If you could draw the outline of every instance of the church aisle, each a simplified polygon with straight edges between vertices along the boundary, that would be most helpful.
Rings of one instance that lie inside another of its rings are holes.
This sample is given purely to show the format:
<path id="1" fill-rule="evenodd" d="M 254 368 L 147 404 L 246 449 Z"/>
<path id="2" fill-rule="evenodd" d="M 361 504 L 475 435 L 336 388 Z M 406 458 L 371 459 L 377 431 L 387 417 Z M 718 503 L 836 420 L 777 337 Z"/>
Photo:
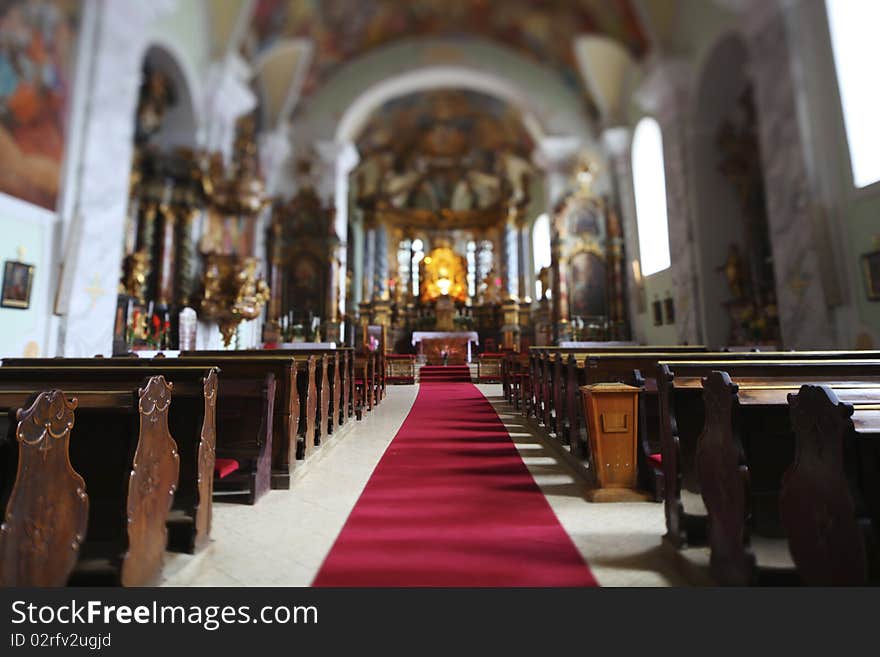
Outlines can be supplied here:
<path id="1" fill-rule="evenodd" d="M 482 393 L 470 383 L 432 383 L 421 386 L 412 410 L 374 472 L 314 582 L 318 586 L 589 586 L 597 584 L 581 555 L 557 519 L 515 447 L 503 423 Z"/>
<path id="2" fill-rule="evenodd" d="M 331 441 L 289 491 L 272 490 L 255 506 L 215 503 L 211 547 L 181 568 L 173 562 L 182 556 L 168 553 L 165 586 L 310 586 L 385 452 L 406 420 L 420 387 L 416 386 L 389 386 L 387 397 L 379 407 L 338 438 Z M 602 586 L 651 586 L 688 585 L 688 581 L 677 572 L 674 561 L 662 552 L 659 538 L 665 529 L 662 504 L 592 504 L 585 499 L 585 483 L 576 477 L 534 430 L 501 397 L 500 384 L 485 384 L 476 386 L 493 407 L 506 428 L 507 440 L 496 433 L 499 446 L 510 440 L 558 519 Z M 447 405 L 434 405 L 442 421 L 462 421 L 461 415 L 450 412 Z"/>
<path id="3" fill-rule="evenodd" d="M 162 584 L 166 586 L 309 586 L 380 459 L 410 411 L 417 394 L 417 386 L 392 386 L 381 406 L 320 448 L 301 476 L 297 475 L 290 490 L 271 490 L 254 506 L 215 502 L 211 544 L 204 553 L 196 557 L 192 565 L 169 577 Z"/>

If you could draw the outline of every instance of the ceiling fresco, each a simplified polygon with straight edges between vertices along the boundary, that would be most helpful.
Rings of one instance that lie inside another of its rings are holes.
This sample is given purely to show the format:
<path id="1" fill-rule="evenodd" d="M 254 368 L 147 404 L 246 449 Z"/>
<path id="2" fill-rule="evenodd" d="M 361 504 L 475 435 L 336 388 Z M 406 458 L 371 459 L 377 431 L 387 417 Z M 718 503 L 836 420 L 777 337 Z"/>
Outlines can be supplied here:
<path id="1" fill-rule="evenodd" d="M 314 40 L 316 51 L 303 91 L 307 94 L 315 90 L 342 64 L 373 49 L 405 37 L 483 37 L 505 45 L 555 69 L 571 87 L 583 91 L 572 47 L 574 36 L 587 33 L 602 33 L 617 39 L 637 58 L 646 53 L 648 41 L 630 0 L 407 0 L 266 0 L 259 0 L 252 23 L 256 49 L 263 50 L 282 37 L 307 37 Z"/>
<path id="2" fill-rule="evenodd" d="M 384 218 L 394 223 L 412 225 L 440 222 L 447 228 L 498 222 L 512 208 L 520 207 L 527 203 L 531 167 L 529 160 L 534 144 L 525 129 L 518 111 L 499 99 L 473 91 L 447 89 L 413 94 L 390 101 L 377 110 L 365 126 L 356 144 L 362 160 L 355 172 L 360 207 L 381 213 Z"/>

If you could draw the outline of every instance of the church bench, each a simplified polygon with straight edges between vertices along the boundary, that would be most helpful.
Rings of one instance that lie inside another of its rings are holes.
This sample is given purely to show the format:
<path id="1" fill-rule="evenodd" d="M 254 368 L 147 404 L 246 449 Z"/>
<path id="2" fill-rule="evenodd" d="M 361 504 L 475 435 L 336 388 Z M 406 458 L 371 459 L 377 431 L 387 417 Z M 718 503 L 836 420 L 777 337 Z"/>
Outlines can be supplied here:
<path id="1" fill-rule="evenodd" d="M 502 389 L 505 399 L 527 415 L 527 406 L 524 402 L 527 393 L 524 389 L 529 379 L 529 357 L 527 353 L 505 352 L 502 364 Z"/>
<path id="2" fill-rule="evenodd" d="M 170 550 L 193 553 L 208 544 L 210 537 L 216 442 L 216 408 L 219 369 L 207 366 L 182 366 L 171 359 L 142 360 L 118 359 L 6 359 L 0 371 L 0 390 L 19 387 L 22 381 L 41 384 L 41 390 L 56 385 L 65 390 L 135 388 L 147 377 L 162 376 L 173 385 L 173 401 L 168 414 L 169 430 L 175 441 L 180 461 L 178 481 L 168 525 Z"/>
<path id="3" fill-rule="evenodd" d="M 223 353 L 228 358 L 251 361 L 273 360 L 291 363 L 292 369 L 297 369 L 296 362 L 306 365 L 311 357 L 315 361 L 314 382 L 315 413 L 313 427 L 314 433 L 299 436 L 305 443 L 299 451 L 300 458 L 307 458 L 324 441 L 335 428 L 336 424 L 333 420 L 332 410 L 340 406 L 338 399 L 341 398 L 341 385 L 337 380 L 341 375 L 338 363 L 339 351 L 335 349 L 316 349 L 290 350 L 273 349 L 269 350 L 245 350 L 225 352 L 208 352 L 200 351 L 184 352 L 181 356 L 203 358 L 216 357 Z M 280 393 L 279 400 L 293 400 L 296 387 L 291 379 L 290 385 L 285 387 Z M 290 438 L 284 439 L 283 451 L 290 445 Z M 292 418 L 289 426 L 295 431 L 296 424 Z M 306 405 L 307 413 L 311 411 L 310 405 Z M 288 431 L 284 434 L 290 436 L 294 432 Z"/>
<path id="4" fill-rule="evenodd" d="M 386 382 L 389 384 L 415 384 L 415 356 L 411 354 L 390 354 L 385 357 L 386 361 L 387 371 Z"/>
<path id="5" fill-rule="evenodd" d="M 30 363 L 43 363 L 70 369 L 101 366 L 108 368 L 162 368 L 158 371 L 168 371 L 172 368 L 195 368 L 205 371 L 212 367 L 219 367 L 223 372 L 218 382 L 218 404 L 216 412 L 216 457 L 238 460 L 240 467 L 233 475 L 215 483 L 214 497 L 254 504 L 270 487 L 272 478 L 273 422 L 285 423 L 285 418 L 273 418 L 275 403 L 275 388 L 292 377 L 291 367 L 266 361 L 249 365 L 243 361 L 213 357 L 203 358 L 159 358 L 147 359 L 123 357 L 93 359 L 69 358 L 41 359 L 4 359 L 4 367 L 12 364 L 31 367 Z"/>
<path id="6" fill-rule="evenodd" d="M 60 389 L 32 394 L 22 402 L 21 394 L 0 392 L 0 516 L 0 587 L 21 586 L 66 586 L 79 557 L 80 547 L 86 536 L 89 503 L 84 480 L 71 466 L 69 452 L 70 433 L 75 421 L 76 399 L 68 400 Z"/>
<path id="7" fill-rule="evenodd" d="M 880 579 L 880 396 L 877 389 L 866 391 L 845 402 L 846 394 L 827 386 L 803 385 L 796 394 L 788 393 L 791 422 L 796 436 L 795 460 L 783 479 L 780 494 L 780 515 L 787 532 L 790 551 L 803 583 L 811 585 L 879 583 Z M 855 473 L 849 465 L 853 454 L 859 466 Z M 817 543 L 812 537 L 822 531 L 826 539 Z M 852 497 L 855 489 L 861 499 Z"/>
<path id="8" fill-rule="evenodd" d="M 375 352 L 368 352 L 355 355 L 354 362 L 355 406 L 357 419 L 361 419 L 364 410 L 371 411 L 378 401 L 378 384 L 377 371 L 378 360 Z"/>
<path id="9" fill-rule="evenodd" d="M 532 377 L 532 396 L 531 403 L 535 417 L 545 426 L 550 433 L 558 433 L 560 421 L 554 405 L 556 397 L 562 399 L 561 393 L 554 396 L 554 374 L 562 370 L 554 365 L 559 358 L 565 359 L 568 354 L 575 353 L 587 354 L 660 352 L 667 353 L 692 353 L 708 351 L 706 347 L 701 345 L 671 345 L 667 346 L 651 345 L 635 345 L 629 346 L 614 342 L 610 342 L 606 344 L 596 343 L 588 349 L 581 347 L 560 347 L 550 346 L 530 347 L 529 352 L 530 366 L 529 370 Z M 556 392 L 560 384 L 556 384 Z"/>
<path id="10" fill-rule="evenodd" d="M 322 430 L 323 425 L 319 419 L 315 424 L 319 428 L 318 441 L 325 439 L 348 421 L 353 415 L 354 384 L 353 369 L 355 351 L 350 347 L 339 347 L 332 349 L 321 348 L 287 349 L 274 349 L 257 352 L 234 352 L 238 353 L 254 353 L 280 355 L 297 357 L 313 356 L 317 359 L 316 380 L 319 410 L 326 419 L 326 431 Z M 325 392 L 323 383 L 325 376 L 327 381 L 326 401 L 327 411 L 323 413 Z M 326 356 L 326 369 L 322 361 Z"/>
<path id="11" fill-rule="evenodd" d="M 168 537 L 167 522 L 178 481 L 179 458 L 175 442 L 169 431 L 168 414 L 172 401 L 172 386 L 161 376 L 143 375 L 141 384 L 132 388 L 121 381 L 117 384 L 104 382 L 100 387 L 90 382 L 80 387 L 71 381 L 65 386 L 64 395 L 77 401 L 75 421 L 70 433 L 69 452 L 71 466 L 83 479 L 88 500 L 88 526 L 68 584 L 104 584 L 128 586 L 145 586 L 155 584 L 160 576 Z M 26 368 L 1 367 L 0 372 L 0 392 L 6 408 L 25 405 L 35 391 L 56 389 L 41 376 L 30 376 Z"/>
<path id="12" fill-rule="evenodd" d="M 773 354 L 773 359 L 730 359 L 711 361 L 659 361 L 657 379 L 660 420 L 660 438 L 665 488 L 665 508 L 667 532 L 663 539 L 676 548 L 705 544 L 707 537 L 707 518 L 702 509 L 694 508 L 687 509 L 683 500 L 683 490 L 693 495 L 701 495 L 700 479 L 697 472 L 697 444 L 707 425 L 707 403 L 704 399 L 703 380 L 714 371 L 724 372 L 735 385 L 752 379 L 773 378 L 778 390 L 791 390 L 802 384 L 817 383 L 832 385 L 838 383 L 869 385 L 880 373 L 880 360 L 847 359 L 842 356 L 848 353 L 855 355 L 866 352 L 836 352 L 842 355 L 832 360 L 818 352 L 802 352 L 811 356 L 799 359 L 791 352 L 784 352 L 790 355 L 779 358 L 780 354 Z M 755 513 L 767 518 L 769 524 L 776 522 L 772 498 L 782 472 L 791 463 L 794 440 L 789 418 L 778 403 L 776 408 L 758 403 L 749 416 L 756 418 L 754 425 L 762 436 L 773 436 L 774 440 L 763 440 L 767 451 L 753 465 L 751 473 L 753 495 L 762 495 L 761 503 L 755 507 Z M 762 399 L 759 394 L 749 391 L 750 398 Z"/>
<path id="13" fill-rule="evenodd" d="M 327 379 L 329 364 L 323 352 L 319 355 L 297 350 L 241 350 L 237 351 L 195 351 L 183 352 L 178 360 L 185 362 L 197 361 L 216 364 L 231 375 L 245 374 L 250 376 L 271 374 L 275 381 L 270 428 L 271 436 L 271 449 L 269 453 L 270 487 L 276 489 L 290 488 L 290 477 L 298 462 L 311 456 L 326 433 L 329 420 L 329 399 L 330 383 Z M 260 463 L 267 458 L 263 453 Z"/>
<path id="14" fill-rule="evenodd" d="M 599 383 L 618 382 L 643 388 L 639 403 L 639 482 L 644 489 L 653 493 L 657 502 L 663 498 L 664 479 L 660 449 L 660 414 L 656 372 L 660 360 L 681 361 L 725 360 L 742 361 L 767 359 L 768 355 L 757 352 L 708 352 L 702 349 L 693 353 L 679 349 L 668 352 L 648 352 L 644 351 L 613 353 L 573 352 L 567 353 L 564 375 L 557 378 L 555 398 L 562 403 L 554 407 L 553 412 L 562 418 L 562 438 L 578 456 L 586 457 L 588 441 L 579 390 L 581 386 Z M 807 351 L 801 352 L 774 352 L 772 358 L 783 360 L 821 360 L 831 358 L 856 359 L 866 357 L 880 357 L 880 352 L 846 351 Z"/>
<path id="15" fill-rule="evenodd" d="M 477 363 L 478 373 L 477 377 L 479 382 L 496 382 L 502 380 L 502 362 L 505 354 L 500 353 L 491 353 L 485 352 L 479 355 Z"/>
<path id="16" fill-rule="evenodd" d="M 866 584 L 870 556 L 876 562 L 880 554 L 871 554 L 871 542 L 876 545 L 880 482 L 877 477 L 880 394 L 880 360 L 867 368 L 863 364 L 830 366 L 826 375 L 793 376 L 792 368 L 783 366 L 777 376 L 764 372 L 760 377 L 746 372 L 734 384 L 727 372 L 715 370 L 702 379 L 706 423 L 697 440 L 695 462 L 700 491 L 706 508 L 711 571 L 718 583 L 738 585 L 760 583 L 770 577 L 778 578 L 778 568 L 767 569 L 749 545 L 754 531 L 770 537 L 782 533 L 794 560 L 799 580 L 812 585 Z M 772 513 L 761 512 L 759 495 L 770 498 Z M 855 430 L 854 415 L 861 431 Z"/>

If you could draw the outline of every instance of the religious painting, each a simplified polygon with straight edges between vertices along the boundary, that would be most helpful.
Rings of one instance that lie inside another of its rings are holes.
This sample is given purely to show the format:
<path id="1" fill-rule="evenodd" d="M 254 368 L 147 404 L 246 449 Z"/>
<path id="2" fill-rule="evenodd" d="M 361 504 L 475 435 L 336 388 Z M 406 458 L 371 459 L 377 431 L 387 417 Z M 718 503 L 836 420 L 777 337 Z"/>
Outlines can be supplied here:
<path id="1" fill-rule="evenodd" d="M 9 308 L 26 309 L 30 307 L 30 299 L 35 266 L 16 261 L 5 261 L 4 274 L 2 288 L 2 295 L 0 295 L 0 306 Z"/>
<path id="2" fill-rule="evenodd" d="M 608 311 L 606 297 L 606 268 L 604 260 L 596 254 L 591 252 L 581 252 L 576 254 L 571 258 L 569 266 L 569 308 L 571 316 L 586 317 L 595 317 L 606 316 Z"/>
<path id="3" fill-rule="evenodd" d="M 81 3 L 75 0 L 30 0 L 26 2 L 13 0 L 0 3 L 0 162 L 0 191 L 20 199 L 51 210 L 55 209 L 58 196 L 65 145 L 66 126 L 72 94 L 72 82 L 79 15 Z"/>
<path id="4" fill-rule="evenodd" d="M 670 325 L 675 323 L 675 316 L 674 301 L 672 297 L 668 295 L 663 301 L 664 312 L 665 318 L 665 324 Z"/>
<path id="5" fill-rule="evenodd" d="M 647 52 L 649 41 L 632 0 L 567 0 L 563 2 L 542 2 L 538 0 L 507 0 L 498 4 L 477 0 L 407 0 L 360 0 L 354 12 L 350 0 L 326 0 L 306 2 L 299 0 L 258 0 L 253 17 L 253 40 L 259 53 L 285 37 L 306 36 L 314 39 L 317 49 L 302 92 L 309 95 L 343 64 L 370 50 L 407 37 L 471 36 L 497 41 L 534 60 L 552 66 L 570 87 L 576 90 L 583 89 L 571 43 L 576 36 L 583 34 L 605 34 L 619 41 L 636 57 Z"/>
<path id="6" fill-rule="evenodd" d="M 663 326 L 663 314 L 662 303 L 659 299 L 657 299 L 652 302 L 653 326 Z"/>
<path id="7" fill-rule="evenodd" d="M 880 251 L 876 251 L 862 255 L 863 270 L 868 298 L 873 301 L 880 300 Z"/>
<path id="8" fill-rule="evenodd" d="M 128 326 L 129 322 L 129 311 L 132 304 L 132 298 L 126 294 L 118 294 L 117 300 L 113 334 L 113 348 L 112 352 L 114 356 L 123 355 L 129 352 L 130 347 Z"/>
<path id="9" fill-rule="evenodd" d="M 291 255 L 288 261 L 288 277 L 286 281 L 285 302 L 284 307 L 289 312 L 293 312 L 295 320 L 302 320 L 313 317 L 323 317 L 326 271 L 326 267 L 315 257 L 307 253 L 299 252 Z"/>

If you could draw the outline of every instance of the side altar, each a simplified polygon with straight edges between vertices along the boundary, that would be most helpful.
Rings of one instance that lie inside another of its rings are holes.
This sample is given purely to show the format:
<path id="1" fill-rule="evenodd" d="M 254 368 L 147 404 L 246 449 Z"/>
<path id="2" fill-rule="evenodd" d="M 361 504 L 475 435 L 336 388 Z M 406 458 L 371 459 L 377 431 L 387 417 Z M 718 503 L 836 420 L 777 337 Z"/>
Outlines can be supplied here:
<path id="1" fill-rule="evenodd" d="M 414 331 L 412 335 L 412 346 L 418 346 L 419 355 L 425 357 L 428 364 L 444 364 L 444 352 L 447 356 L 445 364 L 459 364 L 470 363 L 472 358 L 471 344 L 479 345 L 479 337 L 477 332 L 471 331 Z"/>

